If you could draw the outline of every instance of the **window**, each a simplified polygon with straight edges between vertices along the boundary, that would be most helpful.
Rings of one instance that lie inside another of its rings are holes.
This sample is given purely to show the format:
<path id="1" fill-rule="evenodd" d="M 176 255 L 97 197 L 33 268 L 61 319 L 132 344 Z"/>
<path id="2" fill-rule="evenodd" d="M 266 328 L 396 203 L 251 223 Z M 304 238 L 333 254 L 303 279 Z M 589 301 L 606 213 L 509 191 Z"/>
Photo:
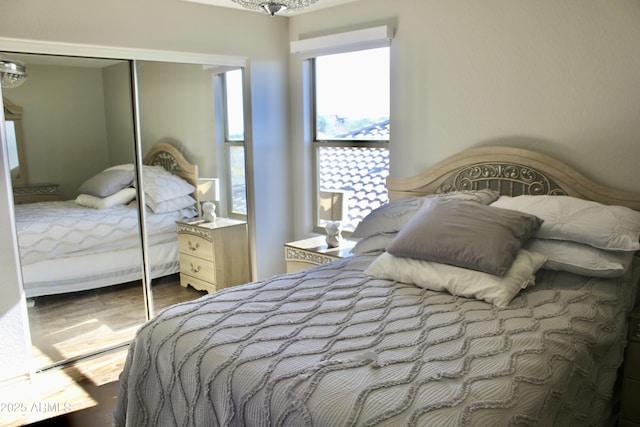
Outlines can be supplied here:
<path id="1" fill-rule="evenodd" d="M 346 213 L 342 217 L 343 230 L 352 231 L 367 214 L 388 200 L 386 185 L 389 166 L 389 142 L 390 77 L 389 47 L 384 47 L 315 57 L 311 59 L 314 88 L 313 95 L 315 136 L 313 140 L 316 170 L 316 206 L 320 206 L 319 199 L 320 193 L 333 192 L 342 194 L 345 199 Z M 315 223 L 318 229 L 326 224 L 318 212 Z"/>
<path id="2" fill-rule="evenodd" d="M 244 119 L 243 86 L 243 73 L 241 69 L 225 72 L 222 76 L 224 115 L 225 146 L 227 167 L 228 197 L 227 201 L 231 217 L 243 217 L 247 214 L 245 168 Z"/>

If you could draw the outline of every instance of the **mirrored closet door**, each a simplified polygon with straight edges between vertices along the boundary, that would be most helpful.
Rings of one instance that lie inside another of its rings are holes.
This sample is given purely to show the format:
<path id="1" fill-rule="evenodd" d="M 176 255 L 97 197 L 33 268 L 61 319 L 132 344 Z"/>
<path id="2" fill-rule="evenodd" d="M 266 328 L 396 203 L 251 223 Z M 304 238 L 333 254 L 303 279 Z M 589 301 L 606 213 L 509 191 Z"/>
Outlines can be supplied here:
<path id="1" fill-rule="evenodd" d="M 13 180 L 16 224 L 36 370 L 124 345 L 129 342 L 137 328 L 154 313 L 172 304 L 199 298 L 208 290 L 180 278 L 186 268 L 180 254 L 179 237 L 180 224 L 197 225 L 201 223 L 201 199 L 213 195 L 201 185 L 215 182 L 215 203 L 219 220 L 227 216 L 226 200 L 229 170 L 214 87 L 221 74 L 212 73 L 211 66 L 162 62 L 117 60 L 25 54 L 12 56 L 26 64 L 29 78 L 22 86 L 4 91 L 5 105 L 21 112 L 21 144 L 24 154 L 19 163 L 22 180 Z M 234 230 L 246 229 L 246 221 L 241 217 L 234 220 Z M 247 240 L 245 232 L 232 236 L 245 238 L 242 250 L 248 261 Z"/>
<path id="2" fill-rule="evenodd" d="M 242 70 L 224 68 L 208 65 L 149 61 L 136 61 L 142 151 L 147 153 L 160 143 L 175 147 L 178 152 L 175 156 L 188 163 L 183 169 L 196 167 L 195 178 L 187 174 L 186 179 L 196 186 L 197 214 L 189 218 L 186 212 L 173 228 L 178 234 L 177 256 L 181 272 L 178 276 L 154 275 L 152 281 L 153 307 L 156 312 L 180 300 L 189 300 L 226 287 L 248 282 L 250 278 L 246 216 L 246 192 L 244 182 L 244 155 L 239 156 L 238 151 L 244 152 L 244 117 L 242 113 L 242 89 L 237 87 L 243 80 L 228 80 L 228 74 L 242 75 Z M 173 194 L 176 205 L 171 208 L 180 208 L 192 202 L 182 194 Z M 148 213 L 157 213 L 159 209 L 148 200 Z M 161 254 L 154 254 L 151 247 L 150 259 L 157 262 Z M 149 193 L 149 182 L 145 182 L 145 193 Z"/>

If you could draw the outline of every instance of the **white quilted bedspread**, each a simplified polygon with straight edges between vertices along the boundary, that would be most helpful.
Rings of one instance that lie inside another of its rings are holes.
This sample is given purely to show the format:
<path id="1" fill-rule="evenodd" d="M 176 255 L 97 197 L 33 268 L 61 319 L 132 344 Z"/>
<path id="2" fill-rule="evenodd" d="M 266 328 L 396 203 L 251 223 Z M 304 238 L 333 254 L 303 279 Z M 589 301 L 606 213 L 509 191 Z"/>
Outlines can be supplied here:
<path id="1" fill-rule="evenodd" d="M 140 245 L 138 213 L 136 207 L 124 205 L 106 209 L 97 209 L 87 208 L 76 204 L 72 201 L 62 201 L 16 205 L 16 226 L 22 265 L 28 265 L 42 260 L 72 255 L 93 253 L 116 249 L 128 248 Z M 151 240 L 164 241 L 168 238 L 176 240 L 175 221 L 181 218 L 179 211 L 165 214 L 147 214 L 147 230 Z"/>
<path id="2" fill-rule="evenodd" d="M 609 414 L 609 402 L 623 352 L 626 320 L 634 292 L 630 273 L 623 279 L 590 279 L 565 273 L 539 272 L 537 285 L 528 288 L 506 308 L 366 276 L 362 272 L 373 258 L 352 257 L 299 273 L 232 288 L 169 308 L 141 328 L 132 343 L 123 373 L 115 416 L 117 426 L 480 426 L 539 426 L 602 425 Z"/>

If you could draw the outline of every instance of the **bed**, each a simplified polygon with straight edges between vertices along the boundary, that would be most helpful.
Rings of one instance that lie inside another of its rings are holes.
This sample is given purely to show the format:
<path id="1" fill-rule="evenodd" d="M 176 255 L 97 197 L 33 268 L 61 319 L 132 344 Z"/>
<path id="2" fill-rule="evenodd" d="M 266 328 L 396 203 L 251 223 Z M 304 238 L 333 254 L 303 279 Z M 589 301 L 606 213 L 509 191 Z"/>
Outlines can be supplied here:
<path id="1" fill-rule="evenodd" d="M 138 280 L 142 279 L 142 260 L 138 212 L 133 185 L 134 172 L 132 164 L 108 168 L 87 180 L 80 188 L 78 197 L 73 200 L 15 205 L 16 222 L 25 294 L 29 298 L 47 295 L 80 291 Z M 175 147 L 165 142 L 159 142 L 150 149 L 143 161 L 143 174 L 146 205 L 146 228 L 148 239 L 151 278 L 162 277 L 179 271 L 177 238 L 175 221 L 197 216 L 196 201 L 197 165 L 189 163 Z"/>
<path id="2" fill-rule="evenodd" d="M 616 377 L 626 345 L 627 316 L 634 304 L 640 264 L 636 255 L 640 230 L 640 194 L 609 189 L 590 181 L 570 167 L 550 157 L 529 150 L 504 147 L 485 147 L 469 150 L 442 161 L 416 177 L 387 180 L 391 202 L 372 212 L 353 232 L 359 239 L 352 256 L 313 268 L 231 288 L 167 308 L 140 328 L 129 347 L 114 415 L 116 426 L 498 426 L 605 425 L 610 421 Z"/>

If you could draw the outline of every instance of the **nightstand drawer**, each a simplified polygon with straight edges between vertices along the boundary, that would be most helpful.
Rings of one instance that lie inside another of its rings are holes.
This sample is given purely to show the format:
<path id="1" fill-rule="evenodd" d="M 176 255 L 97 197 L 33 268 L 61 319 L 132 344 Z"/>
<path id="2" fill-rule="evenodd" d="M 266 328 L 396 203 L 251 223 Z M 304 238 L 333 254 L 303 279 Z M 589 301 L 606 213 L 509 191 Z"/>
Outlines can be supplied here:
<path id="1" fill-rule="evenodd" d="M 189 234 L 180 234 L 178 239 L 179 249 L 181 253 L 205 259 L 214 259 L 213 246 L 211 242 L 202 237 Z"/>
<path id="2" fill-rule="evenodd" d="M 180 272 L 198 279 L 211 283 L 215 283 L 215 266 L 213 260 L 206 260 L 192 256 L 182 255 L 180 258 Z"/>

